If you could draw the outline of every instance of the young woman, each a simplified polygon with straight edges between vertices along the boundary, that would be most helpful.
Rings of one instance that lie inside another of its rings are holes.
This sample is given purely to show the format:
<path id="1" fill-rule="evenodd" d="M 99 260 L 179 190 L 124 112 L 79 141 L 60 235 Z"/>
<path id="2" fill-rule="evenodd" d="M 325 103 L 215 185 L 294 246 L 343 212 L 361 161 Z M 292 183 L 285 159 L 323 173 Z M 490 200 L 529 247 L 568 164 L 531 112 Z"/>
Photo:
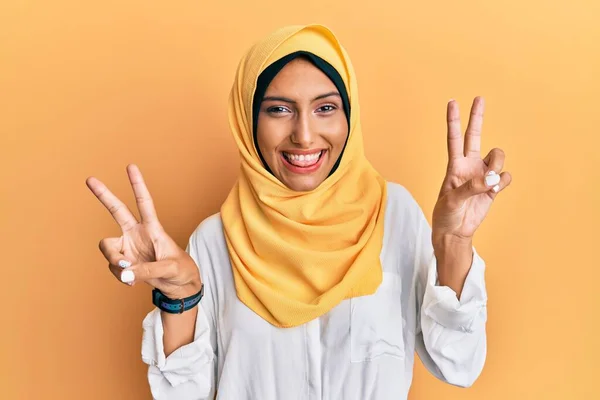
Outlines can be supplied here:
<path id="1" fill-rule="evenodd" d="M 101 240 L 100 247 L 114 275 L 124 283 L 146 282 L 155 288 L 152 301 L 157 307 L 145 317 L 142 357 L 149 366 L 149 384 L 156 399 L 297 399 L 406 399 L 412 379 L 414 351 L 437 378 L 458 386 L 470 386 L 480 374 L 486 355 L 486 295 L 483 261 L 472 246 L 473 236 L 498 194 L 512 179 L 503 169 L 504 153 L 496 148 L 482 159 L 479 152 L 484 100 L 475 98 L 464 140 L 461 132 L 457 104 L 448 103 L 448 166 L 430 226 L 417 203 L 403 186 L 385 181 L 364 157 L 356 78 L 349 57 L 332 32 L 321 25 L 283 27 L 253 46 L 241 61 L 230 96 L 228 119 L 241 156 L 241 175 L 219 212 L 200 223 L 184 252 L 162 228 L 139 169 L 134 164 L 127 167 L 141 217 L 140 222 L 99 180 L 89 177 L 87 184 L 123 228 L 123 236 Z"/>

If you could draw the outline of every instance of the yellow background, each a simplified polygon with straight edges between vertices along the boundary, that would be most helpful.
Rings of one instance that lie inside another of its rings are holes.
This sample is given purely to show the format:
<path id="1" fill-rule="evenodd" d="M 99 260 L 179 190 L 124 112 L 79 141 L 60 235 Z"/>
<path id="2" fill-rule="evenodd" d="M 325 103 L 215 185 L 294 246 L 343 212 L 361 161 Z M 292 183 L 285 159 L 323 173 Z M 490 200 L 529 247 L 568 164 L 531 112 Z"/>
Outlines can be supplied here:
<path id="1" fill-rule="evenodd" d="M 237 176 L 238 158 L 226 121 L 226 101 L 238 60 L 252 42 L 279 26 L 296 23 L 324 23 L 335 31 L 351 55 L 358 74 L 367 157 L 385 177 L 409 188 L 430 217 L 446 164 L 445 104 L 451 96 L 459 101 L 465 123 L 473 96 L 484 95 L 487 104 L 483 135 L 484 154 L 494 146 L 506 150 L 506 167 L 514 176 L 513 186 L 500 195 L 474 241 L 486 261 L 489 296 L 489 347 L 485 370 L 472 388 L 464 390 L 436 381 L 418 361 L 410 399 L 600 399 L 598 380 L 600 352 L 599 247 L 600 165 L 600 4 L 597 0 L 413 1 L 174 1 L 4 1 L 0 6 L 1 260 L 0 399 L 146 399 L 150 393 L 140 355 L 141 321 L 151 307 L 149 286 L 130 288 L 115 281 L 97 247 L 100 238 L 118 235 L 118 227 L 84 184 L 89 174 L 99 177 L 132 208 L 135 204 L 124 169 L 131 161 L 141 166 L 164 226 L 182 247 L 200 220 L 217 211 Z"/>

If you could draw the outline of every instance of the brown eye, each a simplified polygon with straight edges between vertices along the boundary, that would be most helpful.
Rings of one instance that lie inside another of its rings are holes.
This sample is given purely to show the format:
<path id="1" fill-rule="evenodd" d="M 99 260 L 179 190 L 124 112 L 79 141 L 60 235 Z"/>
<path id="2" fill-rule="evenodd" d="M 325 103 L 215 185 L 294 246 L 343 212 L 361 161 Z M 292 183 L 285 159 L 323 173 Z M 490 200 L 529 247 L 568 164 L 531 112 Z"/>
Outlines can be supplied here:
<path id="1" fill-rule="evenodd" d="M 286 108 L 281 106 L 275 106 L 271 107 L 268 107 L 266 111 L 271 114 L 279 114 L 287 112 L 289 112 L 290 111 Z"/>
<path id="2" fill-rule="evenodd" d="M 337 108 L 333 105 L 325 105 L 317 109 L 320 112 L 324 113 L 328 113 L 333 111 Z"/>

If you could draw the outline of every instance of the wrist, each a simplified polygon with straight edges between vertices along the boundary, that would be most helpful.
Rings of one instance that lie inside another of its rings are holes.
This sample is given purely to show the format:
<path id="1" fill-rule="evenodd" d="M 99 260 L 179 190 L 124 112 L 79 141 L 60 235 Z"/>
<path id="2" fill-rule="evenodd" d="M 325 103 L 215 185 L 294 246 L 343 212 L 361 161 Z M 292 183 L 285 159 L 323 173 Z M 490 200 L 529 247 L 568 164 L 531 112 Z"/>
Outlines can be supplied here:
<path id="1" fill-rule="evenodd" d="M 181 314 L 192 309 L 196 308 L 198 304 L 201 300 L 204 294 L 204 286 L 201 284 L 199 291 L 187 296 L 187 293 L 183 292 L 182 289 L 186 289 L 182 286 L 179 288 L 177 297 L 170 297 L 162 292 L 160 289 L 156 288 L 152 291 L 152 303 L 162 311 L 173 314 Z"/>
<path id="2" fill-rule="evenodd" d="M 191 281 L 187 284 L 183 286 L 179 287 L 181 288 L 178 298 L 184 298 L 195 295 L 196 294 L 201 290 L 202 286 L 202 282 L 199 277 L 198 278 Z"/>
<path id="3" fill-rule="evenodd" d="M 450 234 L 432 234 L 432 244 L 437 257 L 448 253 L 461 253 L 472 249 L 473 243 L 472 237 L 461 237 L 456 235 Z"/>
<path id="4" fill-rule="evenodd" d="M 202 289 L 202 281 L 199 268 L 196 263 L 187 252 L 182 252 L 182 256 L 180 257 L 179 262 L 183 277 L 185 283 L 178 288 L 176 296 L 171 298 L 185 298 L 196 294 Z"/>

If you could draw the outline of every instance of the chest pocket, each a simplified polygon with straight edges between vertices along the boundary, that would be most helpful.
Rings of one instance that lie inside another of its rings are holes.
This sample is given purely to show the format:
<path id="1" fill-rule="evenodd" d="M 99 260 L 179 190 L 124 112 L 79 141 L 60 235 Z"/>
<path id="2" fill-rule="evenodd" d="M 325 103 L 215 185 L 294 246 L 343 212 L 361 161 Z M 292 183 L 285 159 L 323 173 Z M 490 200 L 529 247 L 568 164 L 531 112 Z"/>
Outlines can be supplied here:
<path id="1" fill-rule="evenodd" d="M 401 292 L 402 288 L 399 274 L 391 272 L 383 272 L 383 281 L 375 294 L 371 295 L 358 297 L 350 299 L 351 314 L 350 319 L 350 332 L 351 362 L 363 362 L 386 356 L 390 356 L 398 358 L 404 358 L 403 319 L 401 307 Z"/>

